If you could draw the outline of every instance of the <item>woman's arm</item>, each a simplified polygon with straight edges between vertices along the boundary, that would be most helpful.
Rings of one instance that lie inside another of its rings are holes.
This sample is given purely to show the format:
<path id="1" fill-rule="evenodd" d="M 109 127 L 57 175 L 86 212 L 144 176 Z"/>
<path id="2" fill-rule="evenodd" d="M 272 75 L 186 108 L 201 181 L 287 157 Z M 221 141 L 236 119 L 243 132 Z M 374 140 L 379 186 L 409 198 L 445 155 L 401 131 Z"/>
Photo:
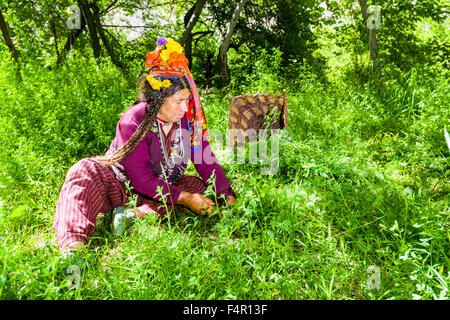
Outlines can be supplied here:
<path id="1" fill-rule="evenodd" d="M 235 201 L 235 193 L 232 188 L 231 185 L 226 177 L 224 172 L 212 150 L 208 141 L 205 137 L 202 142 L 202 146 L 198 150 L 191 152 L 191 159 L 193 162 L 196 170 L 202 178 L 205 183 L 207 182 L 214 173 L 215 176 L 214 185 L 217 197 L 221 203 L 222 201 L 222 196 L 224 196 L 228 205 Z"/>

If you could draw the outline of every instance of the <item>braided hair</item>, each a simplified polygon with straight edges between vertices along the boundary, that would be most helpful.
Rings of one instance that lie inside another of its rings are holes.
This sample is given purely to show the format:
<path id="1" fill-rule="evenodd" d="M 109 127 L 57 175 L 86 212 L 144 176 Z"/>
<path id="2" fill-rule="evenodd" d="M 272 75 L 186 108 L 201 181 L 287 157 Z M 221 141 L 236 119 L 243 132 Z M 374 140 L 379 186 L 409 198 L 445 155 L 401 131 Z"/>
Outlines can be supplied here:
<path id="1" fill-rule="evenodd" d="M 170 78 L 171 84 L 169 87 L 161 87 L 159 91 L 152 88 L 146 78 L 147 73 L 144 73 L 140 81 L 140 95 L 135 103 L 145 102 L 147 103 L 145 115 L 141 123 L 133 134 L 125 144 L 111 154 L 103 156 L 99 156 L 95 158 L 99 163 L 105 166 L 110 166 L 117 162 L 120 162 L 131 153 L 134 149 L 144 138 L 153 125 L 160 108 L 169 97 L 184 89 L 190 89 L 188 82 L 185 78 L 173 77 Z M 162 79 L 162 77 L 154 77 Z"/>

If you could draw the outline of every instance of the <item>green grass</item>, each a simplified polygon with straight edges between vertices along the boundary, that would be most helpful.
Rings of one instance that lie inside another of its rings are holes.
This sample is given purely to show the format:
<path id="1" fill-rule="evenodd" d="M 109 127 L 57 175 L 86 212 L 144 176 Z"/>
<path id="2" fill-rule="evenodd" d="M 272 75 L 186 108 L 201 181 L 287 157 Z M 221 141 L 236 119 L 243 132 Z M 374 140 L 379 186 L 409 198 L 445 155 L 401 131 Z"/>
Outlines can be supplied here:
<path id="1" fill-rule="evenodd" d="M 279 171 L 273 176 L 260 175 L 260 164 L 236 164 L 224 162 L 223 167 L 239 198 L 237 205 L 231 209 L 223 208 L 211 217 L 199 216 L 189 212 L 163 220 L 148 218 L 138 221 L 132 234 L 121 237 L 111 235 L 106 216 L 100 221 L 88 249 L 98 260 L 88 267 L 81 266 L 81 288 L 69 290 L 67 281 L 71 275 L 64 273 L 68 263 L 60 259 L 52 224 L 56 203 L 67 169 L 79 159 L 104 152 L 113 136 L 120 113 L 132 103 L 136 90 L 112 66 L 99 66 L 74 60 L 70 67 L 57 71 L 26 69 L 23 84 L 15 83 L 13 70 L 6 61 L 1 64 L 0 93 L 2 97 L 0 125 L 0 299 L 448 299 L 450 236 L 449 230 L 450 153 L 445 143 L 443 128 L 450 125 L 448 76 L 426 79 L 413 70 L 402 78 L 377 87 L 359 87 L 340 82 L 324 84 L 305 73 L 294 82 L 279 83 L 263 76 L 244 91 L 279 92 L 286 87 L 289 103 L 288 128 L 282 132 L 279 147 Z M 226 132 L 228 103 L 221 95 L 202 96 L 210 127 Z M 372 264 L 380 268 L 380 289 L 366 288 L 370 275 L 367 271 Z M 242 93 L 242 88 L 231 93 Z"/>

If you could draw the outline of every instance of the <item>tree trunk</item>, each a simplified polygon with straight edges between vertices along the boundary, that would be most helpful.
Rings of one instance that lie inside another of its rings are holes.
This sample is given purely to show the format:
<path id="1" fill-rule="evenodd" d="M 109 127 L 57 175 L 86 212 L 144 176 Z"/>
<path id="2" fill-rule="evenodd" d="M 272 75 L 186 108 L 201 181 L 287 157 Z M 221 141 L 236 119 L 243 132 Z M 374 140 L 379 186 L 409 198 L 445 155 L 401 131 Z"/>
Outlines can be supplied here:
<path id="1" fill-rule="evenodd" d="M 85 23 L 83 24 L 81 24 L 81 28 L 74 31 L 70 31 L 69 35 L 67 39 L 62 52 L 60 56 L 60 59 L 58 59 L 57 64 L 60 65 L 64 59 L 67 53 L 71 50 L 74 43 L 77 38 L 82 32 L 84 29 L 86 25 Z"/>
<path id="2" fill-rule="evenodd" d="M 55 21 L 55 18 L 52 14 L 52 18 L 50 22 L 50 26 L 53 34 L 55 49 L 57 57 L 57 62 L 61 60 L 61 58 L 58 46 L 58 38 Z M 58 66 L 58 63 L 57 64 Z"/>
<path id="3" fill-rule="evenodd" d="M 191 65 L 192 63 L 192 35 L 190 32 L 186 37 L 184 47 L 184 51 L 185 55 Z"/>
<path id="4" fill-rule="evenodd" d="M 10 35 L 7 24 L 5 20 L 1 10 L 0 11 L 0 25 L 3 37 L 15 62 L 18 69 L 19 70 L 20 70 L 19 59 L 19 53 L 14 44 L 10 36 Z"/>
<path id="5" fill-rule="evenodd" d="M 91 45 L 93 50 L 94 57 L 97 59 L 100 57 L 101 53 L 101 48 L 98 36 L 96 25 L 88 3 L 87 4 L 87 0 L 79 0 L 79 5 L 86 21 L 90 38 Z"/>
<path id="6" fill-rule="evenodd" d="M 213 70 L 214 66 L 213 61 L 214 57 L 214 53 L 208 53 L 206 56 L 198 54 L 197 56 L 199 61 L 202 63 L 203 69 L 205 72 L 205 82 L 203 86 L 206 88 L 210 88 L 212 84 Z"/>
<path id="7" fill-rule="evenodd" d="M 379 72 L 381 71 L 380 66 L 378 60 L 378 44 L 375 31 L 375 28 L 368 28 L 370 55 L 371 59 L 376 70 Z M 368 19 L 369 19 L 367 1 L 365 0 L 359 0 L 359 3 L 362 11 L 362 15 L 365 22 L 367 23 Z"/>
<path id="8" fill-rule="evenodd" d="M 222 81 L 225 86 L 230 83 L 230 79 L 228 66 L 227 61 L 227 53 L 229 48 L 232 35 L 238 20 L 243 9 L 248 0 L 241 0 L 235 11 L 233 15 L 227 32 L 223 39 L 221 46 L 220 46 L 217 60 L 218 66 Z"/>
<path id="9" fill-rule="evenodd" d="M 86 26 L 86 22 L 82 13 L 81 15 L 80 24 L 80 28 L 73 31 L 71 30 L 65 44 L 60 56 L 59 57 L 57 61 L 57 65 L 60 65 L 63 61 L 66 55 L 72 48 L 75 41 L 81 33 L 82 33 Z"/>
<path id="10" fill-rule="evenodd" d="M 186 14 L 184 20 L 185 25 L 185 29 L 179 41 L 179 42 L 184 48 L 186 58 L 191 62 L 192 54 L 192 31 L 199 18 L 205 4 L 207 0 L 198 0 L 195 4 Z"/>
<path id="11" fill-rule="evenodd" d="M 93 11 L 93 15 L 94 19 L 93 20 L 96 25 L 96 28 L 103 44 L 107 52 L 110 57 L 112 62 L 124 72 L 126 72 L 126 68 L 124 64 L 118 59 L 117 58 L 111 46 L 110 45 L 100 21 L 99 13 L 99 9 L 97 5 L 94 3 L 92 5 Z"/>
<path id="12" fill-rule="evenodd" d="M 197 3 L 195 3 L 187 12 L 184 17 L 184 21 L 185 29 L 181 37 L 178 41 L 184 48 L 184 53 L 189 62 L 191 63 L 192 55 L 192 34 L 191 30 L 188 30 L 187 28 L 195 10 Z"/>

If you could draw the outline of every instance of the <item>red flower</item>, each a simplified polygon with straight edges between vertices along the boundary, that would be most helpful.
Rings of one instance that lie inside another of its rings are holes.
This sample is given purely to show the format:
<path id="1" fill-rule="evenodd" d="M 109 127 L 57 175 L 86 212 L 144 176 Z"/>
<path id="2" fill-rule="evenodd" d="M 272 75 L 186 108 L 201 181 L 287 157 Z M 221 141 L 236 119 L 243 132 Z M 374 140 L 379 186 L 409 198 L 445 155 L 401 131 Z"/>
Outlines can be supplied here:
<path id="1" fill-rule="evenodd" d="M 150 68 L 157 66 L 160 66 L 160 52 L 159 50 L 155 50 L 151 52 L 146 54 L 146 65 L 149 69 Z"/>

